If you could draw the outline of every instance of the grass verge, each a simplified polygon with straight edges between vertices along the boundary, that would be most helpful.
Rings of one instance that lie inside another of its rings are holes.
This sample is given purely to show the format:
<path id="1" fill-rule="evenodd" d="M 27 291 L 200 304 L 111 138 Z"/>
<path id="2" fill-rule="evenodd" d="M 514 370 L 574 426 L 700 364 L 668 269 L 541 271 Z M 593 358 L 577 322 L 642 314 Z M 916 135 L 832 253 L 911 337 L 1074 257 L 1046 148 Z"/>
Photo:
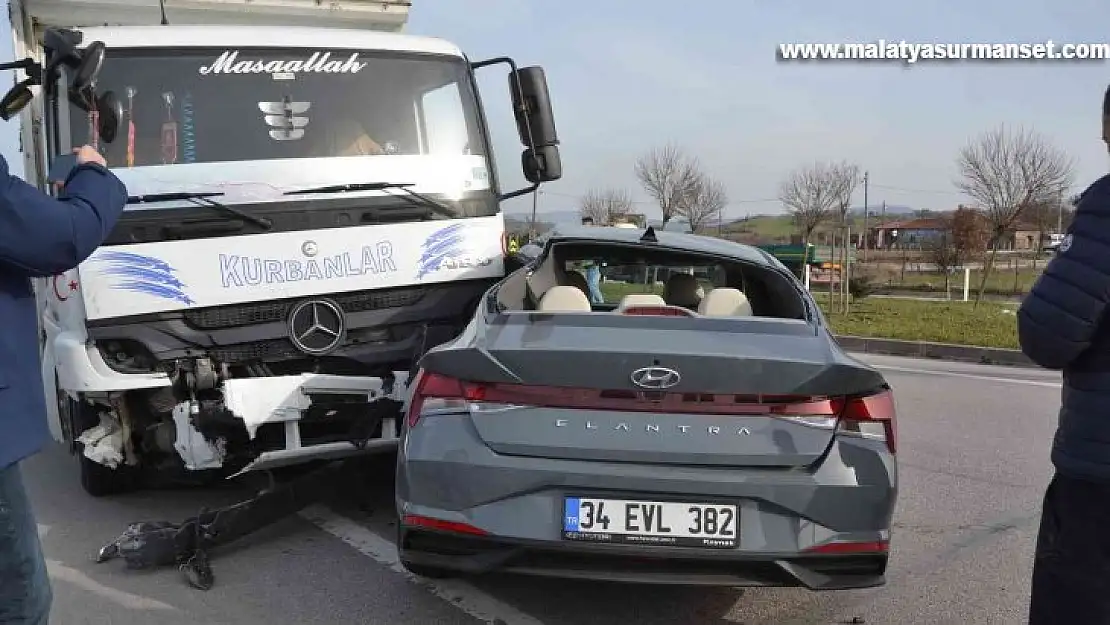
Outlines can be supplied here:
<path id="1" fill-rule="evenodd" d="M 830 312 L 827 294 L 814 293 L 815 298 L 824 311 L 828 321 L 837 334 L 856 336 L 921 341 L 1014 349 L 1018 348 L 1015 311 L 1016 305 L 982 301 L 976 309 L 972 302 L 947 302 L 884 298 L 868 298 L 852 302 L 848 314 Z"/>
<path id="2" fill-rule="evenodd" d="M 813 296 L 824 312 L 835 333 L 845 335 L 1018 349 L 1015 314 L 1016 304 L 982 301 L 976 309 L 972 302 L 951 302 L 871 297 L 852 302 L 848 315 L 831 312 L 828 302 L 828 294 L 815 289 Z M 611 283 L 602 283 L 602 290 L 607 302 L 618 302 L 623 295 L 634 292 L 645 292 L 645 286 Z M 657 286 L 653 291 L 657 294 L 662 294 L 662 288 Z"/>

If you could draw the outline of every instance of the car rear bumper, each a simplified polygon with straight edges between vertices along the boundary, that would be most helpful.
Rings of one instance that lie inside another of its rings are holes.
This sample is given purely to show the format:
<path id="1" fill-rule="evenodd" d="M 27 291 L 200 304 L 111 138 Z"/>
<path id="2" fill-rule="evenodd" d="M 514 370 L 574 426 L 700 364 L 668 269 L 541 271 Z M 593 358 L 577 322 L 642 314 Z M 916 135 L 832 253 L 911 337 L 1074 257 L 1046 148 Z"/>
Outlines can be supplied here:
<path id="1" fill-rule="evenodd" d="M 470 573 L 501 571 L 563 577 L 674 584 L 745 586 L 802 586 L 814 589 L 861 588 L 883 584 L 887 555 L 884 551 L 854 550 L 851 546 L 888 542 L 897 489 L 896 461 L 881 442 L 839 436 L 818 464 L 810 468 L 758 469 L 682 466 L 538 458 L 497 454 L 482 443 L 468 418 L 428 418 L 407 433 L 398 457 L 397 504 L 399 517 L 434 519 L 474 528 L 473 536 L 412 523 L 400 527 L 401 559 L 407 563 Z M 563 501 L 566 496 L 736 504 L 739 510 L 738 545 L 735 549 L 710 549 L 566 541 L 562 536 Z M 812 553 L 830 544 L 846 545 L 832 554 Z"/>
<path id="2" fill-rule="evenodd" d="M 627 583 L 697 586 L 754 587 L 803 587 L 815 591 L 869 588 L 884 585 L 888 554 L 800 556 L 796 554 L 748 555 L 734 551 L 720 552 L 660 547 L 647 548 L 624 545 L 537 542 L 459 535 L 402 526 L 399 539 L 402 560 L 406 565 L 447 570 L 469 575 L 500 573 Z"/>

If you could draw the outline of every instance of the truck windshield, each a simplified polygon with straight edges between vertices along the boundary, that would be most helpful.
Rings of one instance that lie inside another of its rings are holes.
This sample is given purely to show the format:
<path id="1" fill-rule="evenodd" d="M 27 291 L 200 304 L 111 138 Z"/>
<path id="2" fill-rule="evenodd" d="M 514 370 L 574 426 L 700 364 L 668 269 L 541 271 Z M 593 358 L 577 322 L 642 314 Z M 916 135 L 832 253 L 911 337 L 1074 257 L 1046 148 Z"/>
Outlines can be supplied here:
<path id="1" fill-rule="evenodd" d="M 123 103 L 124 115 L 117 138 L 110 145 L 97 140 L 90 115 L 71 104 L 68 131 L 73 145 L 97 144 L 111 167 L 118 169 L 133 194 L 178 191 L 192 186 L 219 187 L 235 200 L 231 185 L 256 183 L 284 189 L 360 180 L 399 179 L 416 182 L 447 170 L 460 172 L 463 190 L 488 190 L 487 151 L 467 63 L 460 57 L 391 52 L 320 49 L 148 49 L 111 49 L 98 80 L 98 91 L 113 90 Z M 309 165 L 300 159 L 329 159 Z M 165 165 L 195 165 L 170 168 Z"/>

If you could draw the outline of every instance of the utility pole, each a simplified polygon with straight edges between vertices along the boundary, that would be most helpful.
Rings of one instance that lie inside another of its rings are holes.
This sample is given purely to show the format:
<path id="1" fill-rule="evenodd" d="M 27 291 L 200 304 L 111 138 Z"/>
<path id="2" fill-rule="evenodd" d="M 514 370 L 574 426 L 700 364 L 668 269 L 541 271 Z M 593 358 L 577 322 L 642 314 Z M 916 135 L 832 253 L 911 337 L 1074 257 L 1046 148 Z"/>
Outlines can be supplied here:
<path id="1" fill-rule="evenodd" d="M 886 202 L 887 201 L 883 200 L 882 204 L 880 221 L 881 227 L 885 225 L 886 221 L 885 217 L 886 211 Z M 883 230 L 885 247 L 889 248 L 890 242 L 886 240 L 887 231 L 884 226 Z"/>
<path id="2" fill-rule="evenodd" d="M 533 191 L 533 202 L 529 232 L 529 241 L 533 240 L 537 237 L 536 227 L 538 203 L 539 190 L 538 188 Z"/>
<path id="3" fill-rule="evenodd" d="M 869 232 L 868 226 L 869 210 L 868 200 L 869 178 L 869 172 L 865 171 L 863 178 L 864 190 L 864 214 L 862 236 L 862 245 L 864 253 L 864 260 L 866 260 L 868 246 Z"/>

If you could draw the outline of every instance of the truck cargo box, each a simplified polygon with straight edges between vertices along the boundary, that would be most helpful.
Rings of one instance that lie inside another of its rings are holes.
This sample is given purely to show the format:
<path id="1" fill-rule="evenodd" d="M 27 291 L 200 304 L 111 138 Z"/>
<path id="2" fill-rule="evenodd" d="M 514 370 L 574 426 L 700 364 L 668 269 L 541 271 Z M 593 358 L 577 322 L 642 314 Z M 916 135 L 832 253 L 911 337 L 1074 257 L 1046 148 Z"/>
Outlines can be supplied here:
<path id="1" fill-rule="evenodd" d="M 292 25 L 362 29 L 397 32 L 402 30 L 408 18 L 411 2 L 405 0 L 165 0 L 166 15 L 170 24 L 215 24 Z M 146 25 L 158 24 L 161 19 L 159 0 L 21 0 L 12 4 L 21 4 L 23 15 L 37 25 L 72 27 Z"/>

